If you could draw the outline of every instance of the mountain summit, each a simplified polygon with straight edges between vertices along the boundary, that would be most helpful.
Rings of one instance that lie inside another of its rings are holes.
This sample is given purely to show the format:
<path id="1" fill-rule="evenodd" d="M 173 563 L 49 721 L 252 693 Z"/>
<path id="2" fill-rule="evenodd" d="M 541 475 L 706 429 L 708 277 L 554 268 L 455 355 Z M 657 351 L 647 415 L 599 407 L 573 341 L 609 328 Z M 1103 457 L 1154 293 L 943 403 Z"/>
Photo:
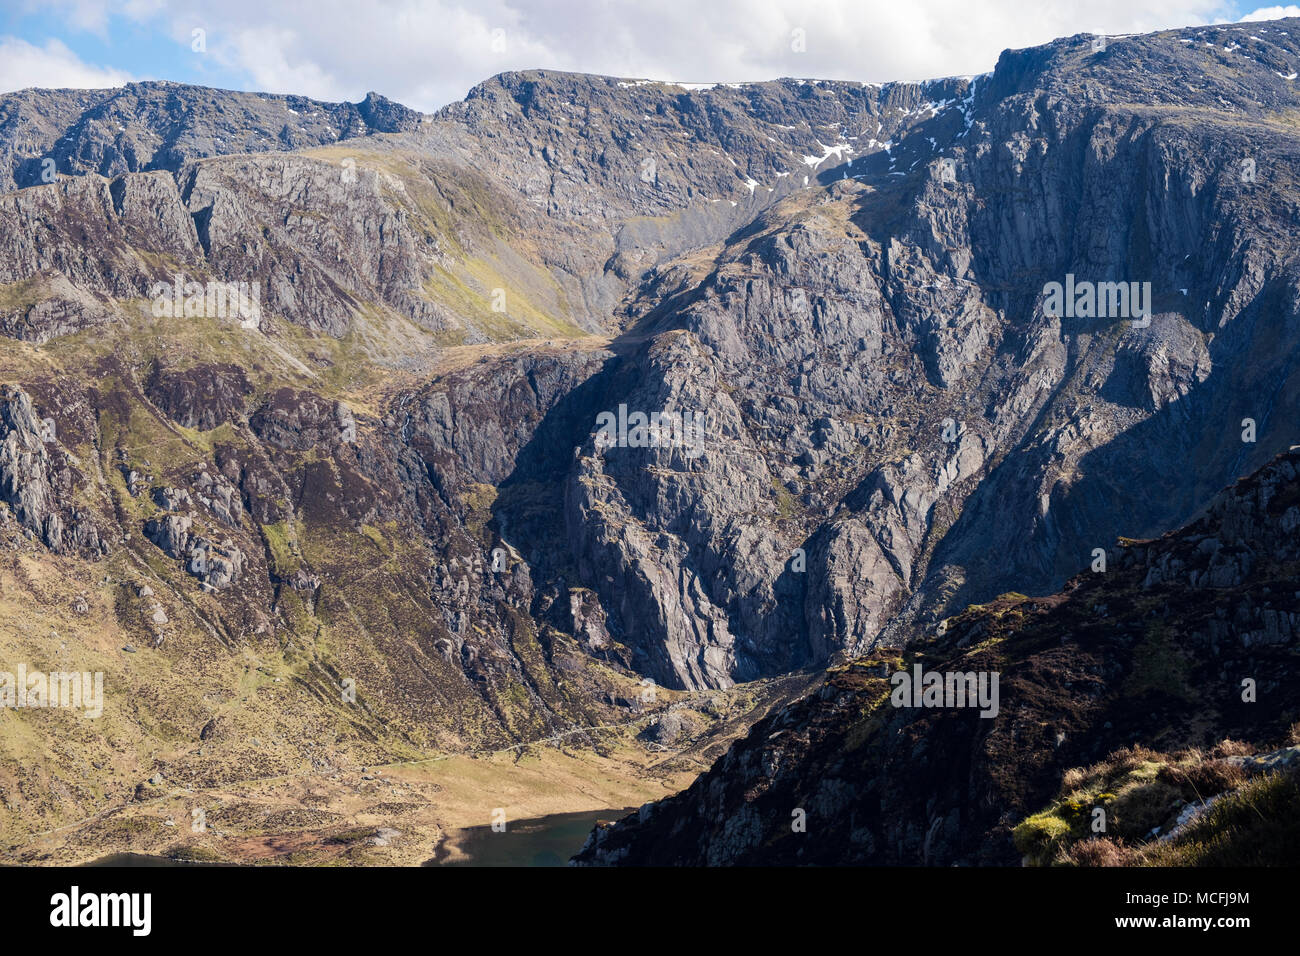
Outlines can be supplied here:
<path id="1" fill-rule="evenodd" d="M 1206 648 L 1147 633 L 1144 615 L 1185 603 L 1174 591 L 1128 616 L 1119 671 L 1085 678 L 1091 657 L 1035 658 L 1058 598 L 995 602 L 1007 592 L 1050 596 L 1100 561 L 1129 600 L 1162 551 L 1114 553 L 1116 538 L 1153 539 L 1194 520 L 1217 493 L 1300 441 L 1295 422 L 1300 295 L 1296 256 L 1300 19 L 1103 38 L 1082 35 L 1003 55 L 985 76 L 882 85 L 795 79 L 713 86 L 535 71 L 500 74 L 432 116 L 370 94 L 359 105 L 146 82 L 108 91 L 26 90 L 0 99 L 0 659 L 104 674 L 105 713 L 91 733 L 70 713 L 14 709 L 0 721 L 0 842 L 18 860 L 84 859 L 107 848 L 169 849 L 177 836 L 150 814 L 174 789 L 220 796 L 278 778 L 307 782 L 273 818 L 329 856 L 358 808 L 304 811 L 344 777 L 364 791 L 375 765 L 581 746 L 593 764 L 544 768 L 566 780 L 625 781 L 605 799 L 644 802 L 708 766 L 772 709 L 762 734 L 821 720 L 814 699 L 876 705 L 870 667 L 929 646 L 938 628 L 980 605 L 1044 619 L 1000 687 L 1020 694 L 1048 677 L 1109 694 L 1150 655 L 1192 654 L 1183 677 L 1212 674 L 1216 644 L 1243 667 L 1295 637 L 1280 622 L 1295 609 L 1256 591 L 1195 628 Z M 1016 814 L 1043 811 L 1062 772 L 1133 741 L 1158 746 L 1164 722 L 1191 714 L 1170 704 L 1101 735 L 1100 699 L 1049 708 L 1067 741 L 1058 752 L 1006 715 L 981 722 L 928 745 L 971 762 L 971 791 L 933 770 L 930 807 L 894 846 L 874 822 L 844 846 L 853 859 L 896 862 L 1006 862 Z M 689 814 L 750 806 L 754 767 L 731 773 L 725 760 L 691 792 L 648 814 L 683 812 L 666 830 L 620 824 L 587 858 L 761 861 L 767 817 L 733 838 L 691 825 Z M 1196 594 L 1184 611 L 1211 614 L 1199 587 L 1282 587 L 1236 558 L 1261 546 L 1235 526 L 1205 531 L 1203 579 L 1162 564 L 1160 581 Z M 839 714 L 806 753 L 805 793 L 774 785 L 773 808 L 796 797 L 848 808 L 820 744 L 856 726 L 870 755 L 902 762 L 901 744 Z M 1261 748 L 1299 715 L 1275 699 L 1252 724 L 1220 706 L 1202 736 L 1244 732 Z M 1013 788 L 997 761 L 1028 739 L 1034 767 Z M 832 860 L 830 845 L 780 844 L 778 858 Z M 793 758 L 750 736 L 730 759 Z M 879 795 L 887 822 L 921 796 L 907 789 Z M 205 853 L 237 857 L 247 844 L 206 836 Z M 1098 616 L 1108 591 L 1054 613 Z M 257 830 L 246 805 L 219 830 Z M 383 851 L 414 860 L 416 840 Z"/>

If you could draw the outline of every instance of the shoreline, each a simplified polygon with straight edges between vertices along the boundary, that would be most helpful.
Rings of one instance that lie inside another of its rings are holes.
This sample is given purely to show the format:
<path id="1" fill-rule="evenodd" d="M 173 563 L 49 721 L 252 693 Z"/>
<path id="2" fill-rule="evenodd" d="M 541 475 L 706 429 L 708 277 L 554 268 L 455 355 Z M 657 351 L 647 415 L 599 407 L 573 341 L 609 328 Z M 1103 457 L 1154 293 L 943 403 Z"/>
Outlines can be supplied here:
<path id="1" fill-rule="evenodd" d="M 642 803 L 672 795 L 690 784 L 703 767 L 676 765 L 674 769 L 657 768 L 653 756 L 629 747 L 614 754 L 550 750 L 521 758 L 453 756 L 429 765 L 373 768 L 366 772 L 280 779 L 253 786 L 174 791 L 145 802 L 113 807 L 90 818 L 5 850 L 3 864 L 80 866 L 122 853 L 185 862 L 245 865 L 352 865 L 409 866 L 463 864 L 471 858 L 465 846 L 501 812 L 514 824 L 577 813 L 617 819 Z M 195 833 L 190 822 L 196 807 L 206 810 L 206 828 Z"/>

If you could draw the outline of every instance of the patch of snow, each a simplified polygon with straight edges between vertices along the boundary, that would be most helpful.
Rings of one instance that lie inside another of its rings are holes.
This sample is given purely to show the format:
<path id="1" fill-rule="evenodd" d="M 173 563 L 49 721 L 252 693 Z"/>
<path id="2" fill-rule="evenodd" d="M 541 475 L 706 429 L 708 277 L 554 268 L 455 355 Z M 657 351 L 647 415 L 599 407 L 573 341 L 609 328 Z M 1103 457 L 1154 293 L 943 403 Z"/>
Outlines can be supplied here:
<path id="1" fill-rule="evenodd" d="M 965 96 L 958 105 L 963 117 L 964 129 L 961 135 L 965 138 L 969 133 L 973 124 L 972 112 L 976 90 L 980 80 L 989 75 L 985 73 L 973 78 Z"/>
<path id="2" fill-rule="evenodd" d="M 931 101 L 923 104 L 913 111 L 908 111 L 906 115 L 910 115 L 911 113 L 922 114 L 928 111 L 931 119 L 958 101 L 954 100 L 942 100 L 937 102 Z"/>
<path id="3" fill-rule="evenodd" d="M 804 164 L 816 169 L 827 159 L 834 155 L 838 161 L 842 161 L 845 152 L 852 153 L 854 149 L 847 142 L 831 146 L 824 145 L 820 140 L 816 140 L 817 144 L 824 151 L 821 157 L 805 155 L 803 159 Z"/>

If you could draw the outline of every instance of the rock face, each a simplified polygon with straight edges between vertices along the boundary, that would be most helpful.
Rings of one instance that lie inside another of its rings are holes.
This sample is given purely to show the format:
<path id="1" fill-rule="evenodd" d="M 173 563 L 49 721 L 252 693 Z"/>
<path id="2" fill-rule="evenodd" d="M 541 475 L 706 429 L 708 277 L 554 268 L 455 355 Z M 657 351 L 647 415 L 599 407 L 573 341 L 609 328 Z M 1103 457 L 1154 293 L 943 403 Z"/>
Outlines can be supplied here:
<path id="1" fill-rule="evenodd" d="M 1128 543 L 1115 551 L 1109 570 L 1074 577 L 1062 593 L 1038 600 L 1010 594 L 947 621 L 941 635 L 917 641 L 902 657 L 877 653 L 830 673 L 822 688 L 761 721 L 687 790 L 593 833 L 577 860 L 587 864 L 646 865 L 1014 865 L 1021 859 L 1010 829 L 1049 800 L 1068 768 L 1089 766 L 1134 743 L 1157 749 L 1208 748 L 1225 738 L 1255 742 L 1266 752 L 1285 736 L 1300 700 L 1296 681 L 1300 660 L 1300 598 L 1294 588 L 1300 543 L 1292 532 L 1300 520 L 1300 451 L 1291 451 L 1217 497 L 1199 520 L 1158 540 Z M 997 713 L 986 720 L 977 708 L 896 706 L 894 674 L 910 675 L 915 667 L 943 674 L 999 674 Z"/>
<path id="2" fill-rule="evenodd" d="M 174 172 L 191 160 L 234 153 L 300 149 L 382 132 L 393 133 L 418 127 L 419 113 L 371 92 L 361 104 L 319 102 L 303 97 L 213 90 L 165 81 L 130 83 L 115 90 L 26 90 L 5 95 L 0 113 L 0 150 L 8 160 L 0 169 L 0 182 L 9 189 L 40 184 L 47 168 L 61 175 L 94 173 L 106 177 L 155 169 Z"/>
<path id="3" fill-rule="evenodd" d="M 322 401 L 318 396 L 287 389 L 277 390 L 250 419 L 250 427 L 262 440 L 277 448 L 304 451 L 316 447 L 328 449 L 341 443 L 354 442 L 356 438 L 356 423 L 349 409 L 343 403 Z"/>
<path id="4" fill-rule="evenodd" d="M 208 432 L 224 423 L 238 421 L 243 414 L 252 388 L 243 369 L 235 365 L 201 365 L 186 369 L 173 369 L 161 360 L 151 373 L 146 390 L 149 399 L 177 425 Z"/>
<path id="5" fill-rule="evenodd" d="M 28 394 L 20 388 L 6 386 L 0 393 L 0 501 L 7 506 L 5 520 L 14 520 L 56 554 L 77 552 L 90 556 L 98 556 L 108 550 L 95 525 L 93 516 L 75 503 L 74 492 L 80 480 L 66 452 L 57 441 L 53 419 L 38 419 Z"/>
<path id="6" fill-rule="evenodd" d="M 0 195 L 0 332 L 12 339 L 0 425 L 0 495 L 9 506 L 4 540 L 88 561 L 120 543 L 169 609 L 168 652 L 201 660 L 214 649 L 176 643 L 188 627 L 206 641 L 299 651 L 323 707 L 348 673 L 372 675 L 363 733 L 393 732 L 420 746 L 501 746 L 611 719 L 630 679 L 687 691 L 717 690 L 905 647 L 966 607 L 1004 592 L 1052 593 L 1122 534 L 1151 537 L 1188 522 L 1220 488 L 1300 439 L 1294 419 L 1300 296 L 1291 241 L 1300 199 L 1293 176 L 1295 87 L 1300 21 L 1117 37 L 1099 54 L 1084 35 L 1005 55 L 979 78 L 879 85 L 789 80 L 707 88 L 541 71 L 501 74 L 432 117 L 371 96 L 358 106 L 149 83 L 99 92 L 27 91 L 0 97 L 0 149 L 15 188 Z M 1254 571 L 1250 556 L 1222 539 L 1204 553 L 1197 586 L 1224 586 Z M 1295 625 L 1259 610 L 1249 632 L 1270 645 Z M 105 601 L 128 632 L 148 609 L 126 594 Z M 1154 588 L 1172 569 L 1147 567 Z"/>

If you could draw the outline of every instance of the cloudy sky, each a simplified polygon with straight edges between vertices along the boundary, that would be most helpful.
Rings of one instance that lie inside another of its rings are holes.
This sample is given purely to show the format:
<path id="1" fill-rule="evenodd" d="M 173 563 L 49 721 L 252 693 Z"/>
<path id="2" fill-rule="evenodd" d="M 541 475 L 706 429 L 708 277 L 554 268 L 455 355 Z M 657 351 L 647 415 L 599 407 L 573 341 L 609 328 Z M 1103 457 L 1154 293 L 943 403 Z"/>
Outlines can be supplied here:
<path id="1" fill-rule="evenodd" d="M 463 96 L 472 85 L 500 71 L 538 67 L 689 82 L 736 82 L 788 76 L 883 81 L 981 73 L 991 68 L 999 52 L 1081 32 L 1117 34 L 1228 21 L 1300 15 L 1300 8 L 1202 0 L 629 0 L 312 0 L 306 3 L 269 0 L 0 0 L 0 92 L 31 87 L 107 87 L 138 79 L 166 79 L 236 89 L 299 93 L 326 100 L 359 100 L 370 89 L 427 112 Z"/>

